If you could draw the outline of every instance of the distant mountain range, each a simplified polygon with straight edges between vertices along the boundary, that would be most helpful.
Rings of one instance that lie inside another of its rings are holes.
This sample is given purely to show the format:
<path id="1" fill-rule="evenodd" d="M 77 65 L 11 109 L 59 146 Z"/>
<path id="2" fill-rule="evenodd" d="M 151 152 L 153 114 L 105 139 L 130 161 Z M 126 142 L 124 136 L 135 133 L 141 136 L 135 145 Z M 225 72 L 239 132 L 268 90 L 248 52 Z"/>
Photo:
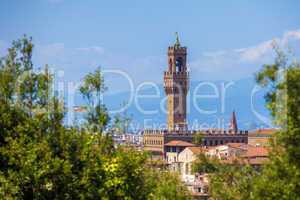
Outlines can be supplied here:
<path id="1" fill-rule="evenodd" d="M 265 107 L 265 101 L 264 99 L 265 91 L 257 86 L 252 78 L 248 78 L 230 82 L 228 81 L 191 81 L 188 97 L 188 114 L 187 112 L 189 126 L 191 129 L 220 128 L 227 128 L 233 109 L 236 113 L 238 125 L 240 129 L 244 129 L 251 130 L 256 128 L 267 127 L 271 126 L 270 122 L 270 116 L 268 111 Z M 158 85 L 159 97 L 154 97 L 157 92 L 153 87 L 144 88 L 138 92 L 140 96 L 136 96 L 136 93 L 124 92 L 105 95 L 103 101 L 109 110 L 115 110 L 121 108 L 122 104 L 130 103 L 128 108 L 125 112 L 133 117 L 133 125 L 130 129 L 139 130 L 145 128 L 162 128 L 166 121 L 166 113 L 160 108 L 166 106 L 162 102 L 165 97 L 163 86 L 162 84 Z M 78 106 L 83 103 L 82 99 L 78 97 L 75 102 Z M 153 97 L 142 97 L 140 95 L 153 95 Z M 141 110 L 148 111 L 155 111 L 152 113 L 146 113 Z M 130 102 L 130 95 L 132 94 L 133 100 Z"/>

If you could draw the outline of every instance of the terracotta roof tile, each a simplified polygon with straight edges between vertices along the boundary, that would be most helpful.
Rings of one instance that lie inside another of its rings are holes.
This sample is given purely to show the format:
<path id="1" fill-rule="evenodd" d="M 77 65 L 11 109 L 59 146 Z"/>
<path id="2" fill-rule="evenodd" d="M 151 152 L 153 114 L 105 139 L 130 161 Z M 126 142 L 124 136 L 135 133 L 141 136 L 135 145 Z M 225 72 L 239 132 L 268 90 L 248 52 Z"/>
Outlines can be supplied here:
<path id="1" fill-rule="evenodd" d="M 193 146 L 189 147 L 186 147 L 193 152 L 195 154 L 199 154 L 207 151 L 207 149 L 202 147 L 198 147 Z"/>
<path id="2" fill-rule="evenodd" d="M 254 135 L 272 135 L 279 130 L 274 128 L 270 128 L 268 129 L 260 129 L 253 131 L 250 133 L 249 132 L 249 136 Z"/>
<path id="3" fill-rule="evenodd" d="M 227 146 L 226 145 L 232 148 L 238 148 L 245 144 L 246 143 L 228 143 L 223 145 Z"/>
<path id="4" fill-rule="evenodd" d="M 184 147 L 195 146 L 194 144 L 184 141 L 178 140 L 175 140 L 171 141 L 165 144 L 165 146 L 180 146 Z"/>
<path id="5" fill-rule="evenodd" d="M 217 146 L 212 146 L 207 148 L 210 149 L 215 149 L 217 147 L 223 146 L 227 146 L 233 148 L 237 148 L 244 149 L 248 147 L 248 146 L 252 146 L 252 145 L 244 143 L 228 143 L 224 144 L 221 144 Z"/>
<path id="6" fill-rule="evenodd" d="M 245 155 L 242 157 L 249 157 L 247 158 L 254 157 L 268 157 L 269 153 L 269 150 L 267 148 L 263 147 L 252 147 L 254 146 L 250 147 L 250 145 L 247 149 L 247 151 Z"/>

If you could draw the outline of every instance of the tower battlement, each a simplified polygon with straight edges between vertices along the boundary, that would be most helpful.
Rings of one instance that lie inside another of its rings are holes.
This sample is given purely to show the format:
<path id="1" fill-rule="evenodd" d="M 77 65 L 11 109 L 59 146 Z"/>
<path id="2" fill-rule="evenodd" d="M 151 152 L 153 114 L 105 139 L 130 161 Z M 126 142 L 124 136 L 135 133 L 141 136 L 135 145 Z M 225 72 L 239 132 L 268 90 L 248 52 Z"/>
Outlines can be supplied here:
<path id="1" fill-rule="evenodd" d="M 181 78 L 186 78 L 183 76 L 189 76 L 189 72 L 187 71 L 176 71 L 178 72 L 174 71 L 176 72 L 166 71 L 164 73 L 165 76 L 169 75 L 167 76 L 178 76 L 182 75 L 183 77 Z"/>
<path id="2" fill-rule="evenodd" d="M 168 53 L 174 53 L 176 50 L 176 53 L 183 54 L 187 54 L 187 47 L 181 47 L 181 46 L 178 48 L 174 46 L 169 46 L 168 49 Z"/>
<path id="3" fill-rule="evenodd" d="M 186 130 L 184 131 L 180 130 L 176 130 L 170 131 L 166 129 L 159 129 L 155 130 L 151 129 L 146 129 L 143 131 L 143 135 L 175 135 L 173 134 L 180 135 L 190 135 L 201 134 L 205 136 L 211 135 L 215 135 L 219 136 L 223 135 L 233 135 L 231 134 L 238 135 L 247 135 L 249 131 L 245 130 L 234 131 L 232 130 L 216 130 L 212 129 L 204 130 Z"/>

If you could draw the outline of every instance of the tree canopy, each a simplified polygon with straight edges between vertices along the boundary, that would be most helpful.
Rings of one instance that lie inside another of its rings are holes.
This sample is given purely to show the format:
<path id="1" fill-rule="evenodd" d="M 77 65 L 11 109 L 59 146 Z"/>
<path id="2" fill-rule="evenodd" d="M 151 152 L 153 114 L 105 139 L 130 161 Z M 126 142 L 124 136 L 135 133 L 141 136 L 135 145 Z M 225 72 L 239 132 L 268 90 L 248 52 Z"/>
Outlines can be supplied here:
<path id="1" fill-rule="evenodd" d="M 36 72 L 33 67 L 32 58 L 33 45 L 32 39 L 25 36 L 13 42 L 12 47 L 8 49 L 8 54 L 0 60 L 0 199 L 105 199 L 109 200 L 118 199 L 170 199 L 163 191 L 167 191 L 171 198 L 179 196 L 183 199 L 188 198 L 185 188 L 176 177 L 168 179 L 164 172 L 149 168 L 147 164 L 147 154 L 128 148 L 114 148 L 109 130 L 104 131 L 107 127 L 110 118 L 104 106 L 100 100 L 100 96 L 105 88 L 104 81 L 100 68 L 86 76 L 80 91 L 88 103 L 88 113 L 84 128 L 72 127 L 66 127 L 63 122 L 65 111 L 63 104 L 54 94 L 52 86 L 53 78 L 46 66 L 44 71 Z"/>

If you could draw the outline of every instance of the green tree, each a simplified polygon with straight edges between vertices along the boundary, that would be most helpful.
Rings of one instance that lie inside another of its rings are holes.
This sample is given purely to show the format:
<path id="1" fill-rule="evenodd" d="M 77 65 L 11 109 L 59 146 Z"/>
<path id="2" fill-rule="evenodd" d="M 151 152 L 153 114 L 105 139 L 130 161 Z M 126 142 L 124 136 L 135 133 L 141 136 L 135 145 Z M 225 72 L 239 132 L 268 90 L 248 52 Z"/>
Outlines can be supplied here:
<path id="1" fill-rule="evenodd" d="M 198 132 L 194 134 L 193 137 L 193 143 L 197 145 L 202 145 L 203 143 L 203 136 L 202 132 Z"/>
<path id="2" fill-rule="evenodd" d="M 237 200 L 252 199 L 253 183 L 253 178 L 257 175 L 257 173 L 250 165 L 242 166 L 237 160 L 236 163 L 219 165 L 216 171 L 212 174 L 210 174 L 210 183 L 209 192 L 214 199 L 230 200 L 234 199 Z M 262 197 L 257 199 L 264 199 L 262 195 Z"/>
<path id="3" fill-rule="evenodd" d="M 288 54 L 284 52 L 275 46 L 277 57 L 274 64 L 264 66 L 262 70 L 256 76 L 257 82 L 264 87 L 269 88 L 269 90 L 266 96 L 267 107 L 269 108 L 274 119 L 275 124 L 281 128 L 275 135 L 275 141 L 272 145 L 272 152 L 270 162 L 263 170 L 261 175 L 254 179 L 255 186 L 254 184 L 253 198 L 265 197 L 263 199 L 300 199 L 300 144 L 300 99 L 299 95 L 300 91 L 300 64 Z"/>
<path id="4" fill-rule="evenodd" d="M 150 176 L 153 180 L 151 181 L 155 181 L 154 185 L 154 189 L 150 196 L 150 199 L 157 200 L 155 199 L 164 200 L 170 200 L 174 199 L 179 200 L 184 200 L 191 199 L 191 195 L 184 184 L 181 181 L 179 175 L 173 172 L 161 171 L 156 171 Z"/>
<path id="5" fill-rule="evenodd" d="M 89 73 L 89 74 L 85 76 L 82 86 L 80 87 L 80 91 L 83 96 L 87 101 L 87 105 L 88 110 L 86 118 L 87 120 L 87 126 L 91 131 L 101 133 L 106 127 L 109 121 L 109 118 L 106 107 L 102 104 L 101 100 L 101 96 L 106 89 L 107 89 L 104 84 L 104 79 L 100 69 L 99 67 L 94 73 Z"/>
<path id="6" fill-rule="evenodd" d="M 114 133 L 121 134 L 127 133 L 129 129 L 129 127 L 132 121 L 132 116 L 131 116 L 125 111 L 121 113 L 118 113 L 114 116 L 113 121 L 112 128 Z M 127 103 L 123 103 L 122 106 L 125 106 L 126 104 Z"/>
<path id="7" fill-rule="evenodd" d="M 108 115 L 102 108 L 100 97 L 104 87 L 102 75 L 98 69 L 95 74 L 89 74 L 85 79 L 81 91 L 90 104 L 90 114 L 87 118 L 87 125 L 93 128 L 81 129 L 73 127 L 65 127 L 63 123 L 65 107 L 52 93 L 52 77 L 47 68 L 41 72 L 34 72 L 31 57 L 33 48 L 32 39 L 25 37 L 14 42 L 7 55 L 0 61 L 0 195 L 0 199 L 103 199 L 111 200 L 118 199 L 150 199 L 163 183 L 156 184 L 155 181 L 161 172 L 157 171 L 155 176 L 151 175 L 153 170 L 147 165 L 147 155 L 142 152 L 138 152 L 132 149 L 124 148 L 113 149 L 111 138 L 109 134 L 102 134 L 105 127 L 108 122 Z M 170 197 L 181 195 L 184 188 L 181 190 L 170 192 Z M 172 179 L 173 187 L 181 182 L 177 179 Z M 165 182 L 166 187 L 170 185 Z M 92 99 L 93 94 L 96 98 Z"/>
<path id="8" fill-rule="evenodd" d="M 192 163 L 192 172 L 195 173 L 212 173 L 217 172 L 218 168 L 219 168 L 220 164 L 216 158 L 210 158 L 205 155 L 205 154 L 202 153 L 198 155 L 197 156 L 196 160 Z"/>

